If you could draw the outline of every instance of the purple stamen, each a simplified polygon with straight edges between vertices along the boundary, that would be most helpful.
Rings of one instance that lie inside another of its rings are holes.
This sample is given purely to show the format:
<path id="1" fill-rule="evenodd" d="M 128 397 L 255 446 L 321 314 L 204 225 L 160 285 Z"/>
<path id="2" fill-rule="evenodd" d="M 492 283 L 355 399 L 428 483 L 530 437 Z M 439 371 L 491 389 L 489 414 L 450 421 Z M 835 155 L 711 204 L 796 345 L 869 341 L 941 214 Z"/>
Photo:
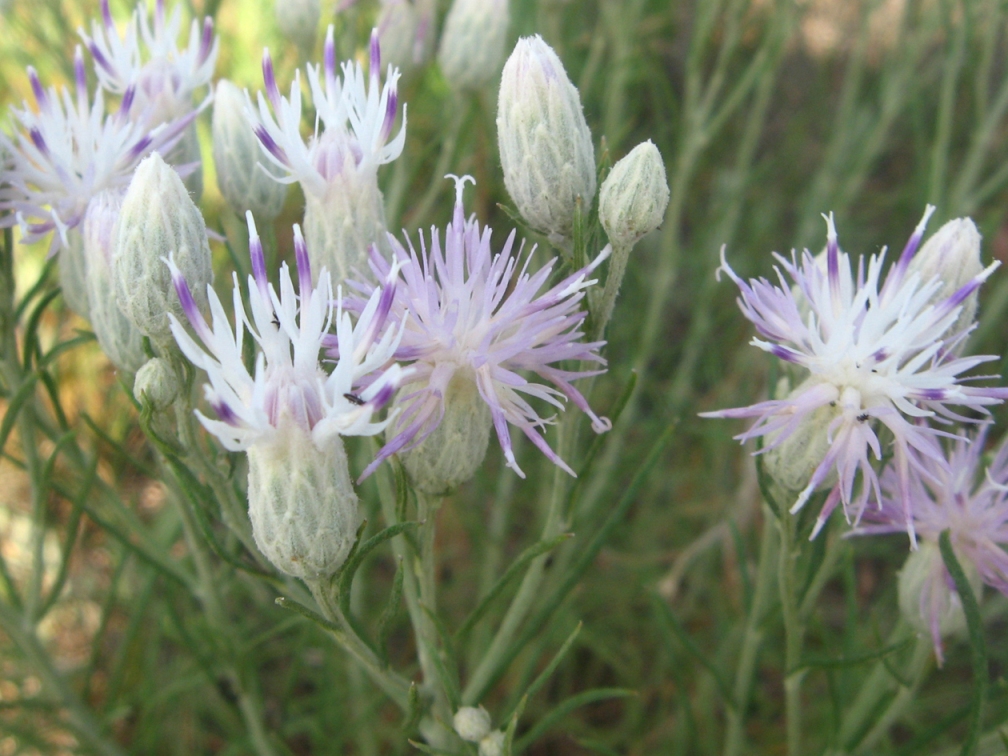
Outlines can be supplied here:
<path id="1" fill-rule="evenodd" d="M 30 138 L 38 150 L 47 157 L 49 156 L 48 148 L 43 136 L 37 128 L 32 128 L 29 132 Z"/>
<path id="2" fill-rule="evenodd" d="M 211 407 L 221 421 L 231 426 L 236 427 L 240 424 L 237 416 L 227 403 L 222 400 L 218 402 L 211 402 Z"/>
<path id="3" fill-rule="evenodd" d="M 88 103 L 87 80 L 82 49 L 79 44 L 76 48 L 74 63 L 78 108 L 83 115 L 88 111 Z"/>
<path id="4" fill-rule="evenodd" d="M 212 335 L 195 302 L 185 278 L 177 268 L 171 265 L 173 283 L 187 319 L 202 341 L 209 346 L 212 342 Z"/>
<path id="5" fill-rule="evenodd" d="M 111 77 L 118 77 L 117 71 L 105 57 L 98 46 L 92 41 L 88 44 L 88 48 L 96 64 L 106 71 Z"/>
<path id="6" fill-rule="evenodd" d="M 839 307 L 840 303 L 839 249 L 832 211 L 828 217 L 824 216 L 826 219 L 828 228 L 827 235 L 827 259 L 828 277 L 830 289 L 835 306 Z"/>
<path id="7" fill-rule="evenodd" d="M 255 133 L 262 145 L 275 157 L 285 165 L 290 166 L 289 160 L 284 150 L 279 146 L 262 125 L 255 126 Z"/>
<path id="8" fill-rule="evenodd" d="M 376 27 L 372 32 L 370 44 L 370 65 L 369 69 L 371 81 L 376 85 L 380 76 L 381 56 L 378 32 Z"/>
<path id="9" fill-rule="evenodd" d="M 268 284 L 263 247 L 255 225 L 251 211 L 246 211 L 246 217 L 250 238 L 250 253 L 253 275 L 264 301 L 269 301 Z"/>
<path id="10" fill-rule="evenodd" d="M 262 65 L 265 88 L 269 99 L 275 112 L 279 113 L 281 108 L 281 98 L 276 81 L 272 62 L 268 48 L 265 48 L 263 54 Z"/>
<path id="11" fill-rule="evenodd" d="M 27 71 L 34 97 L 41 110 L 48 110 L 49 106 L 49 102 L 48 97 L 41 83 L 36 70 L 32 66 L 28 66 Z"/>
<path id="12" fill-rule="evenodd" d="M 333 25 L 329 25 L 327 32 L 324 48 L 324 68 L 327 82 L 331 82 L 335 79 L 336 71 L 336 57 L 334 39 L 334 29 Z"/>
<path id="13" fill-rule="evenodd" d="M 212 18 L 208 17 L 204 19 L 201 42 L 198 58 L 198 65 L 202 65 L 208 59 L 212 49 L 214 25 Z"/>
<path id="14" fill-rule="evenodd" d="M 303 300 L 307 298 L 312 290 L 311 275 L 311 270 L 307 247 L 299 225 L 294 224 L 294 241 L 296 261 L 299 278 L 299 291 Z"/>
<path id="15" fill-rule="evenodd" d="M 103 22 L 107 30 L 114 31 L 114 21 L 111 14 L 108 0 L 101 0 L 100 7 L 101 5 L 101 13 L 103 20 Z"/>
<path id="16" fill-rule="evenodd" d="M 124 122 L 128 119 L 130 110 L 131 110 L 135 96 L 135 85 L 129 85 L 123 95 L 119 110 L 120 123 Z"/>
<path id="17" fill-rule="evenodd" d="M 128 161 L 132 161 L 145 153 L 151 145 L 153 141 L 153 137 L 149 135 L 146 135 L 138 141 L 128 152 Z"/>
<path id="18" fill-rule="evenodd" d="M 384 120 L 380 134 L 380 144 L 385 144 L 390 137 L 397 111 L 397 88 L 394 84 L 390 89 L 388 97 L 386 111 Z"/>

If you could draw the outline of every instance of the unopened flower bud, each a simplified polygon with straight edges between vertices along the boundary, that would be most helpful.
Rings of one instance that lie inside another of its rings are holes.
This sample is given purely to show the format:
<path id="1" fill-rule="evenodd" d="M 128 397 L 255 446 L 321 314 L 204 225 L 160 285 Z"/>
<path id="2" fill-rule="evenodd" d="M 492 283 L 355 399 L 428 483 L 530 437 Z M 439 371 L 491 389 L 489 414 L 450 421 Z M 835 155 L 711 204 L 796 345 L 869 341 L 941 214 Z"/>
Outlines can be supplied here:
<path id="1" fill-rule="evenodd" d="M 407 73 L 417 66 L 420 61 L 421 50 L 418 46 L 418 26 L 420 22 L 418 12 L 410 0 L 383 0 L 376 24 L 379 34 L 379 41 L 383 62 Z"/>
<path id="2" fill-rule="evenodd" d="M 86 288 L 89 305 L 89 319 L 97 340 L 105 354 L 117 368 L 130 373 L 135 372 L 147 358 L 143 349 L 143 336 L 123 312 L 116 297 L 111 263 L 119 214 L 123 199 L 122 190 L 101 192 L 89 202 L 82 226 L 82 238 L 87 270 Z"/>
<path id="3" fill-rule="evenodd" d="M 213 153 L 219 189 L 233 211 L 241 217 L 249 210 L 257 220 L 273 220 L 281 213 L 289 185 L 276 181 L 260 167 L 260 149 L 258 140 L 245 113 L 245 99 L 239 88 L 229 81 L 221 79 L 216 88 L 212 123 Z"/>
<path id="4" fill-rule="evenodd" d="M 63 297 L 66 304 L 70 309 L 85 319 L 90 319 L 86 280 L 87 271 L 83 237 L 80 231 L 75 228 L 67 230 L 67 243 L 59 254 L 59 281 Z"/>
<path id="5" fill-rule="evenodd" d="M 905 620 L 918 632 L 931 635 L 939 652 L 941 638 L 963 632 L 967 627 L 961 600 L 946 570 L 939 546 L 931 541 L 922 541 L 918 549 L 911 552 L 898 575 L 898 596 L 900 611 Z M 979 597 L 983 587 L 977 568 L 957 550 L 956 554 L 975 595 Z"/>
<path id="6" fill-rule="evenodd" d="M 938 277 L 943 285 L 933 296 L 932 303 L 936 303 L 949 297 L 983 270 L 980 251 L 982 237 L 971 218 L 957 218 L 946 223 L 928 239 L 911 261 L 906 274 L 918 273 L 921 286 Z M 973 292 L 962 304 L 962 310 L 956 322 L 948 331 L 948 336 L 955 336 L 973 324 L 977 312 L 978 292 Z"/>
<path id="7" fill-rule="evenodd" d="M 349 163 L 343 171 L 332 179 L 323 197 L 307 192 L 304 220 L 304 236 L 312 256 L 312 271 L 316 279 L 324 266 L 332 276 L 334 285 L 338 285 L 356 271 L 367 272 L 370 245 L 375 244 L 384 251 L 388 245 L 382 194 L 373 173 L 361 174 Z"/>
<path id="8" fill-rule="evenodd" d="M 787 435 L 782 443 L 766 451 L 763 457 L 763 470 L 785 491 L 796 493 L 805 489 L 814 472 L 823 460 L 830 447 L 829 426 L 840 411 L 839 407 L 826 404 L 805 417 L 797 429 Z M 823 488 L 835 485 L 835 472 L 822 482 Z M 808 389 L 808 382 L 798 386 L 791 394 L 796 395 Z M 776 435 L 767 435 L 765 447 L 774 443 Z"/>
<path id="9" fill-rule="evenodd" d="M 505 733 L 499 730 L 495 730 L 482 739 L 479 743 L 478 756 L 502 756 L 506 737 Z"/>
<path id="10" fill-rule="evenodd" d="M 507 37 L 510 21 L 509 0 L 455 0 L 445 20 L 438 57 L 443 73 L 450 86 L 460 90 L 478 90 L 493 81 L 500 71 L 506 52 Z"/>
<path id="11" fill-rule="evenodd" d="M 456 375 L 449 384 L 444 399 L 444 415 L 438 427 L 418 445 L 399 455 L 411 482 L 419 490 L 433 496 L 445 495 L 473 477 L 486 455 L 492 422 L 488 407 L 481 397 L 474 381 Z M 400 397 L 406 397 L 418 390 L 419 385 L 411 384 L 400 389 Z"/>
<path id="12" fill-rule="evenodd" d="M 181 319 L 184 315 L 165 260 L 171 256 L 187 281 L 198 303 L 205 301 L 205 288 L 212 280 L 211 258 L 203 216 L 191 199 L 179 176 L 157 153 L 153 153 L 138 166 L 123 200 L 117 227 L 112 265 L 116 296 L 123 311 L 136 327 L 156 344 L 173 344 L 167 313 L 171 312 Z"/>
<path id="13" fill-rule="evenodd" d="M 135 399 L 140 402 L 147 400 L 155 411 L 162 412 L 169 408 L 178 396 L 180 387 L 177 373 L 172 367 L 169 361 L 163 358 L 153 358 L 144 363 L 137 372 L 134 380 L 133 391 Z"/>
<path id="14" fill-rule="evenodd" d="M 275 14 L 278 27 L 282 34 L 299 48 L 307 53 L 314 49 L 317 31 L 321 15 L 320 0 L 275 0 Z"/>
<path id="15" fill-rule="evenodd" d="M 248 485 L 249 514 L 256 544 L 273 565 L 288 575 L 308 580 L 330 577 L 343 565 L 354 542 L 359 524 L 358 500 L 350 479 L 347 456 L 341 438 L 337 436 L 317 446 L 309 433 L 293 421 L 287 421 L 278 430 L 276 438 L 270 443 L 252 445 L 247 451 L 249 468 Z"/>
<path id="16" fill-rule="evenodd" d="M 500 156 L 506 189 L 526 222 L 533 228 L 548 235 L 555 242 L 562 242 L 571 236 L 578 197 L 586 214 L 590 207 L 596 190 L 596 170 L 592 138 L 584 116 L 578 91 L 570 81 L 560 60 L 552 49 L 537 35 L 519 40 L 503 69 L 498 103 L 497 124 Z"/>
<path id="17" fill-rule="evenodd" d="M 178 167 L 180 171 L 185 169 L 181 175 L 183 183 L 193 201 L 198 204 L 202 197 L 204 187 L 203 180 L 203 169 L 201 148 L 197 128 L 194 121 L 183 133 L 179 142 L 168 157 L 169 164 Z"/>
<path id="18" fill-rule="evenodd" d="M 453 727 L 461 739 L 468 742 L 478 743 L 490 733 L 491 721 L 489 713 L 482 707 L 462 706 L 455 714 L 453 720 Z"/>
<path id="19" fill-rule="evenodd" d="M 614 166 L 602 185 L 599 194 L 599 219 L 615 249 L 630 248 L 645 235 L 658 227 L 662 221 L 669 201 L 669 193 L 664 162 L 656 146 L 650 140 L 638 145 Z"/>

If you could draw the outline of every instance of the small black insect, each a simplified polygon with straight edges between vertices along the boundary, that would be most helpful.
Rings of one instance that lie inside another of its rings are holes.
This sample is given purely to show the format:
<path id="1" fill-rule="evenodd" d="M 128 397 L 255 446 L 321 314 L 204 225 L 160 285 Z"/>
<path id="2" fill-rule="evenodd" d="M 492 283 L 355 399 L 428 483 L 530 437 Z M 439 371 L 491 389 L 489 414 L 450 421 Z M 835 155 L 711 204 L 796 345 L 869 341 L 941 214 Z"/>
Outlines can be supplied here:
<path id="1" fill-rule="evenodd" d="M 274 326 L 275 327 L 279 329 L 280 327 L 280 322 L 277 314 L 275 312 L 273 316 L 272 322 Z"/>
<path id="2" fill-rule="evenodd" d="M 345 393 L 344 398 L 353 404 L 359 406 L 365 405 L 365 401 L 355 394 L 351 393 Z"/>
<path id="3" fill-rule="evenodd" d="M 857 416 L 857 420 L 862 423 L 867 421 L 869 417 L 869 413 L 863 413 Z"/>
<path id="4" fill-rule="evenodd" d="M 834 400 L 832 401 L 830 401 L 829 406 L 831 407 L 835 407 L 836 405 L 836 401 Z"/>

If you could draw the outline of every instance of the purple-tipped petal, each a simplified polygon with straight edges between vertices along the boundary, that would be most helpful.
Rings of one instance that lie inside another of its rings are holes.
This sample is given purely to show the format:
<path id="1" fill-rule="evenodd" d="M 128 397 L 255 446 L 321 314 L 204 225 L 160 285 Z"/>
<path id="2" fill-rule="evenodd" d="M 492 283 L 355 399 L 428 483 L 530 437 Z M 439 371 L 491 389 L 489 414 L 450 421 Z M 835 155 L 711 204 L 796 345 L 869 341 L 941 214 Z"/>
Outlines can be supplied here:
<path id="1" fill-rule="evenodd" d="M 27 71 L 34 97 L 40 109 L 45 110 L 49 110 L 49 101 L 48 96 L 39 78 L 36 70 L 32 66 L 28 66 Z"/>
<path id="2" fill-rule="evenodd" d="M 370 41 L 370 62 L 369 71 L 372 82 L 372 86 L 376 86 L 380 76 L 381 60 L 381 55 L 378 28 L 373 28 Z"/>
<path id="3" fill-rule="evenodd" d="M 105 26 L 108 31 L 115 31 L 115 26 L 109 5 L 109 0 L 101 0 L 100 6 L 102 19 Z"/>
<path id="4" fill-rule="evenodd" d="M 299 292 L 303 298 L 312 290 L 311 275 L 311 268 L 306 244 L 299 225 L 295 224 L 293 228 L 294 230 L 294 242 L 296 262 L 299 279 Z"/>
<path id="5" fill-rule="evenodd" d="M 831 212 L 829 216 L 825 216 L 827 223 L 827 271 L 830 289 L 834 302 L 835 306 L 839 305 L 841 293 L 840 288 L 839 255 L 838 239 L 835 227 L 833 213 Z"/>
<path id="6" fill-rule="evenodd" d="M 88 111 L 88 97 L 86 72 L 82 48 L 79 44 L 76 48 L 74 62 L 76 90 L 79 111 L 83 114 Z"/>
<path id="7" fill-rule="evenodd" d="M 30 138 L 37 149 L 44 155 L 48 157 L 49 151 L 43 135 L 41 133 L 37 128 L 32 128 L 29 132 Z"/>
<path id="8" fill-rule="evenodd" d="M 397 113 L 397 88 L 394 84 L 389 89 L 386 111 L 380 134 L 380 143 L 383 144 L 389 140 Z"/>
<path id="9" fill-rule="evenodd" d="M 255 127 L 254 131 L 262 146 L 266 149 L 278 160 L 285 165 L 289 167 L 290 163 L 289 159 L 285 151 L 276 142 L 268 132 L 265 127 L 260 124 Z"/>
<path id="10" fill-rule="evenodd" d="M 206 17 L 204 21 L 200 46 L 197 61 L 197 65 L 201 65 L 207 61 L 211 53 L 213 47 L 214 29 L 214 23 L 212 17 Z"/>
<path id="11" fill-rule="evenodd" d="M 275 112 L 280 112 L 281 108 L 281 96 L 276 82 L 272 60 L 267 47 L 263 52 L 262 65 L 264 84 L 268 98 Z"/>
<path id="12" fill-rule="evenodd" d="M 270 302 L 268 290 L 268 279 L 265 264 L 265 259 L 263 247 L 255 225 L 254 219 L 251 211 L 246 211 L 246 218 L 249 231 L 250 243 L 249 241 L 250 254 L 253 276 L 264 302 Z"/>
<path id="13" fill-rule="evenodd" d="M 334 28 L 331 23 L 328 27 L 324 45 L 324 52 L 323 56 L 324 64 L 324 70 L 327 81 L 333 81 L 336 76 L 336 55 L 334 39 Z"/>
<path id="14" fill-rule="evenodd" d="M 240 424 L 238 416 L 226 402 L 220 401 L 211 402 L 211 406 L 214 411 L 222 422 L 237 428 Z"/>

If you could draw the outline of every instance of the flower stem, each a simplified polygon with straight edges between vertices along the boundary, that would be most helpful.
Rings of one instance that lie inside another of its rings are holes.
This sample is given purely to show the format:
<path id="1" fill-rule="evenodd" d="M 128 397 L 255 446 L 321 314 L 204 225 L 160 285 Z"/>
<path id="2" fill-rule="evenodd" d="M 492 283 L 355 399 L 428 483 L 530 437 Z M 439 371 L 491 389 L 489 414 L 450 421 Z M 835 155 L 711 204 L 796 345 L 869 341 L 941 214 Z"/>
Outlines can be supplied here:
<path id="1" fill-rule="evenodd" d="M 801 668 L 801 661 L 805 628 L 799 609 L 796 563 L 799 549 L 797 544 L 796 517 L 783 511 L 779 521 L 781 537 L 778 578 L 785 636 L 785 698 L 787 749 L 788 756 L 798 756 L 801 752 L 802 729 L 801 724 L 801 686 L 806 670 Z"/>
<path id="2" fill-rule="evenodd" d="M 773 516 L 765 503 L 763 509 L 763 531 L 752 604 L 745 626 L 742 648 L 738 659 L 734 686 L 733 707 L 727 711 L 728 728 L 723 752 L 725 756 L 738 756 L 743 752 L 744 738 L 745 712 L 749 701 L 758 654 L 764 638 L 763 622 L 770 607 L 775 578 L 774 565 L 778 559 L 779 537 Z"/>

